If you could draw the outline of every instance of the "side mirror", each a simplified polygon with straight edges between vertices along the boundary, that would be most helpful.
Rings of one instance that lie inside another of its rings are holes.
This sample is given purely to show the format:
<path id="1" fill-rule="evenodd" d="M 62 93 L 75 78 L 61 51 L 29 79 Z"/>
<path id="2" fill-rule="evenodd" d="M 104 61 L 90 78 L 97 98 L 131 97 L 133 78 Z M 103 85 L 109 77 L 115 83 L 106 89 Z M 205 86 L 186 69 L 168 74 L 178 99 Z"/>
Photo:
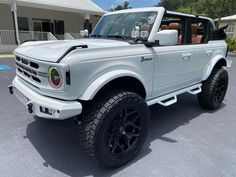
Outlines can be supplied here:
<path id="1" fill-rule="evenodd" d="M 159 41 L 159 45 L 164 46 L 168 46 L 177 45 L 178 39 L 178 31 L 176 30 L 164 30 L 160 31 L 155 34 L 154 33 L 154 37 L 155 41 Z"/>
<path id="2" fill-rule="evenodd" d="M 82 37 L 83 38 L 87 38 L 89 36 L 88 31 L 86 28 L 85 30 L 81 30 L 80 33 L 80 34 Z"/>

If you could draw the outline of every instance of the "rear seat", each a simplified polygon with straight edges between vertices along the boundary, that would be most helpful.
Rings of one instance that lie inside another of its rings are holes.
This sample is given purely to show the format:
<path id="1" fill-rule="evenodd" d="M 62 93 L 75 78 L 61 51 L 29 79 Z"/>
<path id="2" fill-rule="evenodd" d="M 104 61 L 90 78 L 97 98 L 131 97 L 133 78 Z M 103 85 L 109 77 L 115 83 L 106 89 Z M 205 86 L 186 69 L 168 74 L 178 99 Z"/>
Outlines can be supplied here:
<path id="1" fill-rule="evenodd" d="M 200 44 L 202 42 L 202 38 L 203 36 L 202 35 L 198 35 L 198 26 L 195 24 L 193 24 L 192 27 L 192 44 Z"/>

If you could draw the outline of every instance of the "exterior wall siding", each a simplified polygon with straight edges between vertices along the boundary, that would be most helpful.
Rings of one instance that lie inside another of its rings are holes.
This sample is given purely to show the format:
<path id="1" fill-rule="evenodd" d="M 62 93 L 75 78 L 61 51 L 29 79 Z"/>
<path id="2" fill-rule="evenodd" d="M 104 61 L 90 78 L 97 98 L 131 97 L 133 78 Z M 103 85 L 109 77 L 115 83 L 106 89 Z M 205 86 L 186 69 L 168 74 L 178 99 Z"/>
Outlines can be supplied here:
<path id="1" fill-rule="evenodd" d="M 7 4 L 0 4 L 0 30 L 14 30 L 14 26 L 13 19 L 11 11 L 11 6 Z"/>

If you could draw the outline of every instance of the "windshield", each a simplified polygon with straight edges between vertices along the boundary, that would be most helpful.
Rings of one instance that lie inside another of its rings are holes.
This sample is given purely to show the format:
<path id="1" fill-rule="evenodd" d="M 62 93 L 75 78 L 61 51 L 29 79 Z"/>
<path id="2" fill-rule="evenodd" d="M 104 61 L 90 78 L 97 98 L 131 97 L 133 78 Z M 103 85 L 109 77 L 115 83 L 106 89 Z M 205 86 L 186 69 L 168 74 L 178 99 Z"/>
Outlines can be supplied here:
<path id="1" fill-rule="evenodd" d="M 97 37 L 101 38 L 103 37 L 107 38 L 111 37 L 111 38 L 132 39 L 142 39 L 147 40 L 149 36 L 156 19 L 157 15 L 157 12 L 135 12 L 131 13 L 123 13 L 104 16 L 99 23 L 93 32 L 91 36 L 92 37 Z"/>

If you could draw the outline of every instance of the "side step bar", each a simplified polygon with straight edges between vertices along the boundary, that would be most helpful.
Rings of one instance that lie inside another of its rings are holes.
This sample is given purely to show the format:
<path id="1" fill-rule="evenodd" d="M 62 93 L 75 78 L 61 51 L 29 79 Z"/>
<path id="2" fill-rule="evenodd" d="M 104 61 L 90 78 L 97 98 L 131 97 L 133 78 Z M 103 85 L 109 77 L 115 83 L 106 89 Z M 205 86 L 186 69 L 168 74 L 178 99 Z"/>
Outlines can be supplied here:
<path id="1" fill-rule="evenodd" d="M 176 103 L 177 101 L 177 96 L 175 96 L 171 98 L 165 100 L 159 101 L 157 103 L 163 106 L 167 106 L 166 107 Z"/>
<path id="2" fill-rule="evenodd" d="M 177 102 L 177 96 L 186 92 L 191 93 L 189 94 L 195 95 L 201 92 L 202 90 L 201 88 L 202 84 L 200 84 L 202 83 L 198 84 L 182 89 L 166 95 L 158 97 L 159 98 L 155 98 L 151 100 L 148 100 L 147 102 L 148 106 L 154 105 L 155 104 L 159 104 L 163 106 L 169 106 Z"/>
<path id="3" fill-rule="evenodd" d="M 200 86 L 196 88 L 189 91 L 187 92 L 193 95 L 195 95 L 201 92 L 202 90 Z"/>

